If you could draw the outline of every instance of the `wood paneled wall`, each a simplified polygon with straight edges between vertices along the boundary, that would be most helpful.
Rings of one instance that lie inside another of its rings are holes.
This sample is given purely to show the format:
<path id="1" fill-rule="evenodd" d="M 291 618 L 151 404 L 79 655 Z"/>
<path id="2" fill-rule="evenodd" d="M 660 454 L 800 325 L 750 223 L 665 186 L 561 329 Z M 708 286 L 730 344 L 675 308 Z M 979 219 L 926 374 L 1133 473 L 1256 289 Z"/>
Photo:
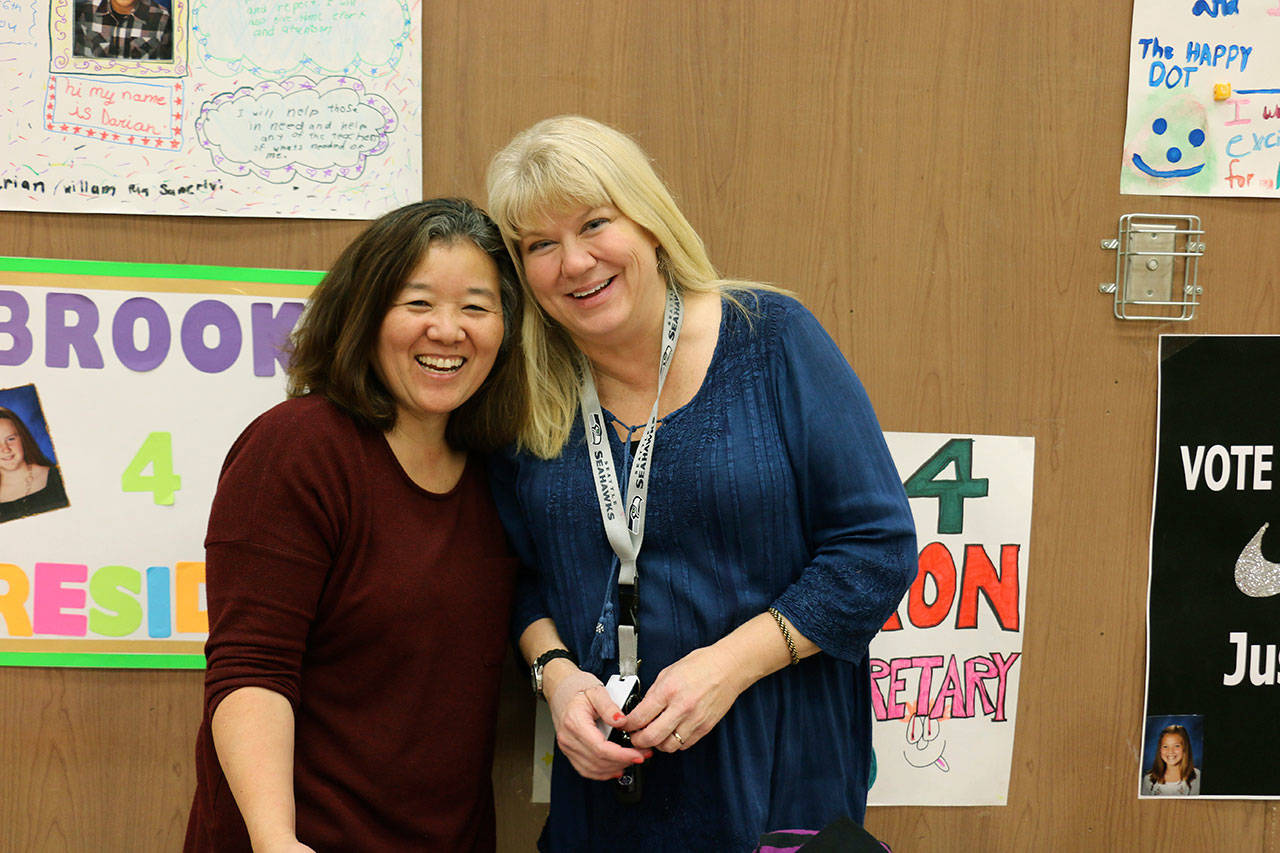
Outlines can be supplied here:
<path id="1" fill-rule="evenodd" d="M 632 0 L 616 3 L 478 0 L 426 5 L 423 32 L 424 193 L 482 196 L 486 159 L 516 131 L 547 115 L 576 111 L 618 125 L 646 146 L 725 273 L 775 282 L 797 291 L 832 332 L 865 382 L 887 430 L 1035 435 L 1036 482 L 1023 667 L 1009 805 L 1001 808 L 876 808 L 867 826 L 899 850 L 1260 850 L 1280 848 L 1276 806 L 1267 802 L 1140 803 L 1134 794 L 1142 710 L 1148 530 L 1153 470 L 1157 336 L 1160 332 L 1235 333 L 1276 331 L 1280 212 L 1275 201 L 1124 197 L 1117 192 L 1127 87 L 1128 5 L 1099 0 L 1014 5 L 971 0 L 948 3 Z M 179 847 L 193 781 L 191 754 L 201 697 L 197 673 L 0 670 L 0 848 L 7 850 L 173 850 Z M 308 268 L 325 268 L 360 222 L 0 214 L 0 254 Z M 1096 285 L 1113 277 L 1113 257 L 1097 248 L 1125 212 L 1198 213 L 1207 229 L 1202 316 L 1189 325 L 1117 322 Z M 514 665 L 508 669 L 496 778 L 503 850 L 530 850 L 545 809 L 528 804 L 532 705 Z"/>

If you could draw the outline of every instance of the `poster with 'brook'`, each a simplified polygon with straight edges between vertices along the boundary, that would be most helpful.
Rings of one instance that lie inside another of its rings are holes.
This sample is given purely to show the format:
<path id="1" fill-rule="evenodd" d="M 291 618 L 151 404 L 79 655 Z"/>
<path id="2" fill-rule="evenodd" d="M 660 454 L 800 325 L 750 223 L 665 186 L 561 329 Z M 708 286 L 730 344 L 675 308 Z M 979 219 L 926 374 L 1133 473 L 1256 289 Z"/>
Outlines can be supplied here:
<path id="1" fill-rule="evenodd" d="M 207 624 L 203 538 L 218 475 L 229 446 L 252 419 L 284 398 L 283 346 L 320 274 L 308 271 L 0 258 L 0 665 L 150 668 L 203 668 Z"/>

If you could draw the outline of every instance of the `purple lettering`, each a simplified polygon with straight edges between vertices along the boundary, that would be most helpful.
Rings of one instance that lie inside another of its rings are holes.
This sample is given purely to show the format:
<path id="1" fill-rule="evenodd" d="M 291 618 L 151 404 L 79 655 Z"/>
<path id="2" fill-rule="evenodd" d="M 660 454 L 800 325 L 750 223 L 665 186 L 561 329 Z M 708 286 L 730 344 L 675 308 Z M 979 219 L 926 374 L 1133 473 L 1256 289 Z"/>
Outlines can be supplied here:
<path id="1" fill-rule="evenodd" d="M 93 337 L 97 330 L 99 317 L 96 305 L 89 297 L 78 293 L 49 293 L 46 300 L 46 366 L 64 368 L 70 365 L 70 352 L 74 347 L 80 368 L 101 369 L 104 365 L 101 353 Z M 68 315 L 75 315 L 77 321 L 68 325 Z"/>
<path id="2" fill-rule="evenodd" d="M 29 307 L 25 299 L 15 291 L 0 291 L 0 307 L 8 309 L 9 318 L 0 323 L 0 335 L 8 335 L 13 342 L 8 349 L 0 350 L 0 365 L 11 366 L 22 364 L 32 355 L 33 339 L 27 324 L 29 317 Z"/>
<path id="3" fill-rule="evenodd" d="M 254 303 L 251 307 L 253 366 L 255 376 L 269 377 L 275 375 L 275 366 L 278 362 L 282 369 L 286 367 L 284 347 L 294 326 L 303 310 L 303 302 L 287 302 L 279 305 L 278 311 L 273 314 L 271 303 Z"/>
<path id="4" fill-rule="evenodd" d="M 114 316 L 112 326 L 112 340 L 116 355 L 124 366 L 136 372 L 147 372 L 159 366 L 167 356 L 171 341 L 171 333 L 166 313 L 157 301 L 144 297 L 134 297 L 124 302 Z M 136 324 L 141 319 L 147 327 L 147 345 L 142 349 L 136 348 L 134 335 Z"/>
<path id="5" fill-rule="evenodd" d="M 214 300 L 204 300 L 191 307 L 183 318 L 180 336 L 182 348 L 188 361 L 199 370 L 206 373 L 219 373 L 230 367 L 239 356 L 242 340 L 241 329 L 234 310 L 224 303 Z M 209 347 L 204 343 L 204 331 L 211 326 L 218 330 L 219 340 L 217 346 Z"/>

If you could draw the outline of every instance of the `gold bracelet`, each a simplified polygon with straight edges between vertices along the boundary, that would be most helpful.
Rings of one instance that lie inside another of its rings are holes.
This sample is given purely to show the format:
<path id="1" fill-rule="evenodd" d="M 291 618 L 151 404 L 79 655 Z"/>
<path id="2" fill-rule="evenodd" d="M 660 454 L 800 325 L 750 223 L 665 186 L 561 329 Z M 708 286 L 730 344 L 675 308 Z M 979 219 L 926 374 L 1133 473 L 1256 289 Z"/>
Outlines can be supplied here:
<path id="1" fill-rule="evenodd" d="M 796 665 L 800 662 L 800 658 L 790 632 L 781 614 L 776 608 L 770 607 L 767 611 L 773 618 L 777 624 L 786 642 L 789 652 L 791 665 Z"/>

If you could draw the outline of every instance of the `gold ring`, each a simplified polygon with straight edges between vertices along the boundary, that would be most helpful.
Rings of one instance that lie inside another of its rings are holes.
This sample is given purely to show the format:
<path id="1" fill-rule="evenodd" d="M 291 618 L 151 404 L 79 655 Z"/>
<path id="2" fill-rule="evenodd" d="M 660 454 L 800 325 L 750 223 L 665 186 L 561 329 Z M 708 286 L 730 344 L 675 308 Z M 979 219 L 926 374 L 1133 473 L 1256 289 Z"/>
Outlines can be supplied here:
<path id="1" fill-rule="evenodd" d="M 684 744 L 684 740 L 679 734 L 679 733 L 673 730 L 672 735 L 678 742 L 682 747 Z"/>

